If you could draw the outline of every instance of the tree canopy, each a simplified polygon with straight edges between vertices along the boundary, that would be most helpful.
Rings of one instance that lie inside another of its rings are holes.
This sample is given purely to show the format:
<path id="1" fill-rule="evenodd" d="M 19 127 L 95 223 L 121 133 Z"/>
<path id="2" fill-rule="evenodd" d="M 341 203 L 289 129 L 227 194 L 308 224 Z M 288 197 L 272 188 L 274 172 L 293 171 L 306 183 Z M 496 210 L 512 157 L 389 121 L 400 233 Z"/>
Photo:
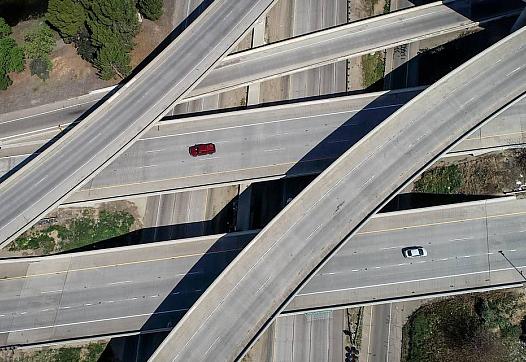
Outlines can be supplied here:
<path id="1" fill-rule="evenodd" d="M 73 41 L 77 48 L 78 53 L 85 59 L 89 61 L 99 70 L 100 76 L 104 79 L 110 79 L 117 75 L 122 78 L 127 76 L 131 72 L 130 61 L 130 54 L 134 45 L 133 40 L 140 28 L 138 9 L 148 19 L 157 20 L 163 13 L 163 0 L 49 0 L 46 19 L 53 27 L 57 29 L 66 42 Z"/>
<path id="2" fill-rule="evenodd" d="M 92 36 L 93 44 L 98 47 L 102 47 L 108 44 L 121 43 L 124 48 L 131 50 L 133 46 L 133 38 L 137 33 L 139 29 L 139 24 L 136 9 L 133 0 L 82 0 L 88 12 L 87 24 Z"/>
<path id="3" fill-rule="evenodd" d="M 11 27 L 6 23 L 5 19 L 0 17 L 0 38 L 2 38 L 10 35 L 11 33 Z"/>
<path id="4" fill-rule="evenodd" d="M 133 48 L 133 38 L 139 30 L 140 25 L 138 20 L 137 11 L 133 0 L 82 0 L 82 3 L 87 11 L 87 24 L 90 35 L 91 44 L 97 49 L 95 56 L 94 64 L 99 70 L 101 78 L 108 80 L 112 78 L 116 75 L 122 78 L 126 77 L 131 71 L 130 62 L 130 52 Z"/>
<path id="5" fill-rule="evenodd" d="M 44 58 L 48 57 L 55 45 L 55 40 L 52 31 L 49 26 L 44 23 L 28 32 L 25 36 L 25 48 L 26 54 L 29 59 Z"/>
<path id="6" fill-rule="evenodd" d="M 147 19 L 154 20 L 158 20 L 162 16 L 163 12 L 163 0 L 138 0 L 137 6 L 139 10 Z"/>
<path id="7" fill-rule="evenodd" d="M 83 27 L 86 20 L 86 12 L 84 6 L 78 0 L 49 0 L 46 15 L 47 21 L 55 28 L 56 28 L 65 41 L 69 41 L 77 35 Z"/>
<path id="8" fill-rule="evenodd" d="M 38 27 L 31 30 L 25 35 L 25 42 L 24 47 L 26 55 L 30 60 L 29 66 L 32 75 L 36 75 L 45 81 L 49 76 L 49 72 L 52 68 L 52 63 L 49 56 L 55 45 L 55 41 L 53 32 L 47 24 L 43 23 L 38 26 Z"/>
<path id="9" fill-rule="evenodd" d="M 0 17 L 0 90 L 5 90 L 12 84 L 12 80 L 9 78 L 8 73 L 13 72 L 21 72 L 24 68 L 24 52 L 22 48 L 18 46 L 13 38 L 9 36 L 11 33 L 11 29 L 4 19 Z"/>

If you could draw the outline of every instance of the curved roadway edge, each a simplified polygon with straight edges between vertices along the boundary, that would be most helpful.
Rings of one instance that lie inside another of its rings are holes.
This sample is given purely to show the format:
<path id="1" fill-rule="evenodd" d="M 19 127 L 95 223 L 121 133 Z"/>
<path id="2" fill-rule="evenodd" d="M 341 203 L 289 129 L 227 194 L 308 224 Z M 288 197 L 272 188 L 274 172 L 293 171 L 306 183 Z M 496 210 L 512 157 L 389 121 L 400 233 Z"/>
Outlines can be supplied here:
<path id="1" fill-rule="evenodd" d="M 62 203 L 59 207 L 81 206 L 92 203 L 174 192 L 185 191 L 225 185 L 233 185 L 242 181 L 252 182 L 304 175 L 318 175 L 360 138 L 421 91 L 423 87 L 419 88 L 341 97 L 276 106 L 161 121 L 111 164 Z M 511 148 L 525 147 L 526 143 L 526 103 L 524 100 L 514 105 L 466 138 L 445 156 L 470 155 Z M 186 145 L 210 141 L 222 144 L 221 151 L 211 158 L 194 163 L 188 163 Z M 0 174 L 16 164 L 26 152 L 27 146 L 7 147 L 0 149 Z M 15 157 L 1 157 L 12 152 Z M 338 140 L 337 145 L 330 143 L 330 139 Z M 151 153 L 155 153 L 154 158 L 144 156 Z M 374 102 L 380 98 L 383 103 Z M 142 172 L 147 167 L 148 172 Z"/>
<path id="2" fill-rule="evenodd" d="M 170 106 L 188 94 L 211 70 L 214 65 L 233 47 L 260 16 L 270 9 L 275 0 L 245 0 L 241 1 L 215 0 L 197 19 L 143 69 L 96 108 L 82 121 L 44 151 L 26 164 L 0 185 L 0 244 L 5 245 L 37 221 L 49 209 L 57 205 L 90 178 L 99 172 L 148 130 L 149 126 L 169 111 Z"/>
<path id="3" fill-rule="evenodd" d="M 269 79 L 314 67 L 324 64 L 397 45 L 477 26 L 479 23 L 517 14 L 520 10 L 512 7 L 507 11 L 488 18 L 471 20 L 454 11 L 461 7 L 462 1 L 454 0 L 444 5 L 441 1 L 343 25 L 244 51 L 225 57 L 193 91 L 191 97 L 196 98 L 251 84 L 264 79 Z M 108 89 L 103 89 L 97 94 L 89 94 L 72 99 L 0 115 L 0 143 L 25 138 L 37 137 L 45 132 L 49 135 L 59 133 L 59 127 L 63 128 L 107 93 Z M 362 30 L 367 26 L 367 31 Z"/>
<path id="4" fill-rule="evenodd" d="M 206 288 L 212 275 L 216 275 L 257 235 L 257 231 L 247 231 L 60 255 L 0 260 L 0 339 L 0 347 L 81 338 L 91 336 L 171 330 L 172 322 L 178 320 L 192 303 L 183 296 L 196 295 Z M 515 266 L 523 270 L 526 260 L 526 247 L 522 244 L 521 221 L 526 215 L 526 199 L 507 197 L 495 199 L 377 214 L 339 250 L 293 299 L 282 313 L 293 313 L 425 296 L 429 298 L 439 295 L 516 285 L 524 280 L 496 250 L 508 250 Z M 430 256 L 425 262 L 405 263 L 397 245 L 419 245 L 423 234 L 427 237 L 425 244 Z M 459 244 L 460 239 L 470 241 Z"/>
<path id="5" fill-rule="evenodd" d="M 394 114 L 343 155 L 313 182 L 268 225 L 258 235 L 214 282 L 186 314 L 150 359 L 154 361 L 187 361 L 212 359 L 216 361 L 229 361 L 239 359 L 262 331 L 268 326 L 299 290 L 347 240 L 385 203 L 441 155 L 476 128 L 524 94 L 526 81 L 526 72 L 523 68 L 526 55 L 526 30 L 523 29 L 504 39 L 447 75 Z"/>

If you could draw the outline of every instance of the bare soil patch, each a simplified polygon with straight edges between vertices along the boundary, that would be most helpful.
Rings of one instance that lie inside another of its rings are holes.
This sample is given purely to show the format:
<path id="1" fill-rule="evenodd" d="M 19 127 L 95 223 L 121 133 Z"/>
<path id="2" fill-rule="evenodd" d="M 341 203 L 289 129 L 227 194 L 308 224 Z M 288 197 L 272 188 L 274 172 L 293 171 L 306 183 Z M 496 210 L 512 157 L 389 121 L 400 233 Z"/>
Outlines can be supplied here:
<path id="1" fill-rule="evenodd" d="M 518 190 L 519 186 L 526 183 L 526 149 L 517 149 L 490 153 L 475 157 L 469 156 L 458 159 L 447 159 L 439 162 L 431 169 L 426 171 L 413 185 L 413 191 L 437 193 L 456 193 L 478 195 L 499 195 Z M 450 190 L 450 192 L 443 191 Z"/>

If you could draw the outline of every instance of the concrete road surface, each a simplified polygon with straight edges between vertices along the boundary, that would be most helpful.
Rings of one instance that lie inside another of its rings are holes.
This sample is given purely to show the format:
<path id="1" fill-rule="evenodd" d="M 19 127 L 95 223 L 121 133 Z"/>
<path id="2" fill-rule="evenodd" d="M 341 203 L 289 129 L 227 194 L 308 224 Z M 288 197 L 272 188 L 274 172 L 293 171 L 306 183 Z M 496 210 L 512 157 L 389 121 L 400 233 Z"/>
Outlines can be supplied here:
<path id="1" fill-rule="evenodd" d="M 417 94 L 419 89 L 334 98 L 326 100 L 215 114 L 161 122 L 159 126 L 151 130 L 97 176 L 69 198 L 65 204 L 129 197 L 135 195 L 147 194 L 241 182 L 319 173 L 346 150 L 389 115 Z M 450 155 L 474 153 L 503 148 L 520 146 L 526 142 L 526 117 L 526 101 L 522 101 L 474 132 L 451 151 Z M 0 151 L 0 172 L 5 172 L 25 157 L 26 146 L 14 147 L 8 146 Z M 194 159 L 189 156 L 187 146 L 199 142 L 215 142 L 218 152 L 211 156 Z"/>
<path id="2" fill-rule="evenodd" d="M 481 13 L 469 19 L 454 10 L 464 13 L 465 4 L 463 0 L 449 2 L 447 6 L 438 1 L 431 5 L 419 7 L 394 14 L 386 15 L 341 26 L 250 50 L 226 57 L 206 78 L 204 82 L 197 85 L 193 96 L 214 93 L 241 86 L 293 72 L 376 50 L 474 26 L 479 22 L 519 13 L 518 1 L 509 3 L 506 8 L 498 7 L 494 13 Z M 43 134 L 54 135 L 92 106 L 107 93 L 103 91 L 74 99 L 0 115 L 0 141 L 4 143 L 13 140 L 39 138 Z M 325 88 L 334 86 L 340 88 L 339 79 L 334 79 L 334 84 L 328 83 L 328 79 L 315 90 L 318 85 L 313 81 L 316 72 L 332 72 L 334 67 L 335 76 L 341 76 L 341 71 L 335 64 L 299 76 L 298 80 L 308 75 L 312 80 L 303 86 L 313 91 L 296 91 L 290 96 L 310 95 L 324 92 Z M 310 22 L 306 20 L 296 25 L 296 34 L 302 34 L 329 24 L 342 23 L 342 19 L 336 18 L 338 9 L 327 9 L 322 16 L 316 12 L 312 12 L 312 18 L 320 21 L 308 28 Z M 300 7 L 306 8 L 302 1 L 298 3 Z M 334 14 L 335 18 L 327 18 Z"/>
<path id="3" fill-rule="evenodd" d="M 84 120 L 42 153 L 0 184 L 0 244 L 5 245 L 37 221 L 40 216 L 59 203 L 89 179 L 100 171 L 128 147 L 156 121 L 169 111 L 171 105 L 189 93 L 204 76 L 232 47 L 250 27 L 272 4 L 275 0 L 249 0 L 237 2 L 218 0 L 212 3 L 191 25 L 141 71 L 120 88 L 108 99 L 89 114 Z"/>
<path id="4" fill-rule="evenodd" d="M 312 275 L 338 248 L 351 235 L 380 207 L 449 148 L 498 111 L 518 98 L 525 92 L 526 72 L 523 68 L 526 51 L 523 46 L 526 39 L 526 31 L 521 29 L 467 62 L 423 92 L 395 113 L 337 160 L 278 215 L 238 256 L 184 316 L 153 356 L 151 360 L 168 361 L 183 361 L 208 358 L 212 354 L 217 361 L 239 359 L 255 339 L 271 322 Z"/>
<path id="5" fill-rule="evenodd" d="M 345 336 L 343 331 L 347 329 L 346 315 L 344 310 L 330 311 L 308 312 L 304 314 L 280 317 L 275 322 L 270 341 L 271 345 L 272 355 L 267 361 L 272 362 L 342 362 L 345 358 Z"/>
<path id="6" fill-rule="evenodd" d="M 254 236 L 254 232 L 220 235 L 59 256 L 0 260 L 0 346 L 33 343 L 106 334 L 170 329 L 216 276 Z M 520 276 L 497 251 L 504 250 L 512 262 L 522 269 L 526 268 L 526 249 L 522 243 L 523 221 L 526 211 L 526 201 L 509 198 L 377 215 L 347 243 L 295 298 L 283 313 L 288 314 L 326 308 L 338 308 L 393 299 L 448 293 L 520 282 Z M 423 245 L 428 249 L 429 257 L 413 261 L 402 258 L 401 248 L 410 245 Z"/>

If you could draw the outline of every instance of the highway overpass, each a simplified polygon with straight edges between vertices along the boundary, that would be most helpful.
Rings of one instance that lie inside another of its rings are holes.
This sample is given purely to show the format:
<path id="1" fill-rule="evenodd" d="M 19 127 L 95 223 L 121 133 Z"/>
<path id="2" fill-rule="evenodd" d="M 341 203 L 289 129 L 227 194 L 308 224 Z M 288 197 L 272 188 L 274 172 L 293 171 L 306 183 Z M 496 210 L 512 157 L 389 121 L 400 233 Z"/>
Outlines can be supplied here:
<path id="1" fill-rule="evenodd" d="M 482 22 L 490 21 L 520 13 L 520 2 L 511 2 L 503 13 L 477 13 L 469 18 L 465 16 L 465 0 L 454 0 L 445 5 L 439 2 L 413 8 L 324 30 L 227 56 L 195 89 L 193 95 L 185 100 L 194 99 L 196 95 L 205 96 L 309 68 L 397 45 L 477 26 Z M 0 145 L 24 139 L 29 140 L 46 140 L 55 135 L 96 103 L 107 94 L 108 90 L 98 92 L 63 101 L 0 115 Z"/>
<path id="2" fill-rule="evenodd" d="M 195 87 L 221 58 L 225 56 L 259 17 L 269 9 L 275 0 L 254 0 L 238 1 L 216 0 L 206 7 L 198 18 L 194 21 L 147 65 L 86 116 L 83 120 L 0 184 L 0 245 L 4 245 L 15 238 L 37 221 L 39 217 L 68 197 L 75 190 L 99 172 L 143 134 L 156 121 L 161 119 L 175 102 L 179 101 Z"/>
<path id="3" fill-rule="evenodd" d="M 259 233 L 193 305 L 150 359 L 162 361 L 183 361 L 209 358 L 213 352 L 214 360 L 234 360 L 241 357 L 245 351 L 314 274 L 376 211 L 441 155 L 494 115 L 522 96 L 525 91 L 526 72 L 524 68 L 526 31 L 521 29 L 470 60 L 421 93 L 390 117 L 332 164 Z"/>
<path id="4" fill-rule="evenodd" d="M 235 255 L 255 236 L 257 231 L 195 238 L 94 251 L 53 256 L 1 260 L 0 268 L 0 346 L 16 345 L 131 333 L 169 330 Z M 283 312 L 288 314 L 308 310 L 330 308 L 423 296 L 430 297 L 450 293 L 521 285 L 522 278 L 497 251 L 503 250 L 516 266 L 526 269 L 526 248 L 522 242 L 523 222 L 526 211 L 526 199 L 507 198 L 381 214 L 374 216 L 316 275 L 298 294 Z M 428 249 L 429 256 L 420 260 L 403 259 L 401 247 L 420 244 Z"/>
<path id="5" fill-rule="evenodd" d="M 320 173 L 339 156 L 388 116 L 416 95 L 422 89 L 414 89 L 332 98 L 323 100 L 177 119 L 162 121 L 145 135 L 98 175 L 66 200 L 62 205 L 67 206 L 87 202 L 125 198 L 177 190 L 184 191 L 195 188 L 209 187 L 248 181 L 252 182 L 277 178 Z M 522 101 L 504 112 L 475 132 L 449 152 L 453 155 L 481 152 L 494 149 L 519 146 L 526 143 L 526 118 L 526 101 Z M 8 146 L 0 151 L 0 172 L 14 166 L 23 159 L 26 146 L 14 147 Z M 218 152 L 213 156 L 192 160 L 187 151 L 188 146 L 203 142 L 215 142 Z M 20 154 L 13 157 L 1 157 L 13 154 Z"/>

